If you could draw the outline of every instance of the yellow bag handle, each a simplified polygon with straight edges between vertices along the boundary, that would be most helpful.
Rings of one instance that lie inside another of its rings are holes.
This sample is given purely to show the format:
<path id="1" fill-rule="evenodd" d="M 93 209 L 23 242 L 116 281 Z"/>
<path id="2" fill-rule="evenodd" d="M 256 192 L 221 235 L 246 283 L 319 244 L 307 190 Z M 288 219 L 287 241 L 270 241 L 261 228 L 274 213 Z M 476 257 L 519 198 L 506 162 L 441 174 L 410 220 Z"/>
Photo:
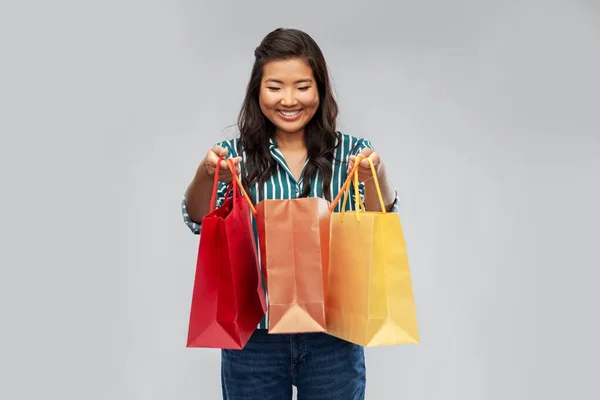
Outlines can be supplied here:
<path id="1" fill-rule="evenodd" d="M 386 209 L 382 194 L 379 183 L 376 170 L 375 169 L 373 162 L 370 158 L 367 158 L 368 163 L 369 162 L 372 173 L 373 178 L 376 188 L 376 189 L 382 212 L 382 213 L 386 213 Z M 356 175 L 356 181 L 358 181 L 358 175 Z"/>
<path id="2" fill-rule="evenodd" d="M 360 221 L 360 211 L 367 211 L 360 197 L 358 185 L 358 174 L 357 169 L 353 169 L 354 173 L 351 174 L 349 178 L 353 180 L 355 191 L 355 211 L 357 220 Z M 341 220 L 343 221 L 345 213 L 346 202 L 349 197 L 350 185 L 348 183 L 344 192 L 344 196 L 341 209 Z M 357 159 L 359 162 L 361 161 Z"/>
<path id="3" fill-rule="evenodd" d="M 360 163 L 364 157 L 358 155 L 354 165 L 340 191 L 330 206 L 330 211 L 333 211 L 339 200 L 342 195 L 344 196 L 342 207 L 342 219 L 345 212 L 345 208 L 346 202 L 349 196 L 350 184 L 353 180 L 355 196 L 355 208 L 357 220 L 360 220 L 359 211 L 366 211 L 365 207 L 360 197 L 358 175 L 358 168 Z M 376 171 L 373 162 L 370 158 L 366 158 L 369 164 L 375 184 L 381 208 L 383 213 L 386 213 L 385 205 L 383 199 Z"/>

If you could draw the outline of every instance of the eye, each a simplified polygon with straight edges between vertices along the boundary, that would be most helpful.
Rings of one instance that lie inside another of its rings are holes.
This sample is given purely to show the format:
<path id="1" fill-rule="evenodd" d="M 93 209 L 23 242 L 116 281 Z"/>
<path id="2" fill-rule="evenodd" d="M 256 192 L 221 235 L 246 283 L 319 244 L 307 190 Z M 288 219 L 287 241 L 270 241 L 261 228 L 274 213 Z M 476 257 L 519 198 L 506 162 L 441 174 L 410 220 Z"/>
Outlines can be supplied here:
<path id="1" fill-rule="evenodd" d="M 306 87 L 302 87 L 298 88 L 298 90 L 305 91 L 309 89 L 311 87 L 309 86 L 304 86 Z"/>
<path id="2" fill-rule="evenodd" d="M 268 87 L 266 88 L 272 91 L 277 91 L 281 88 L 275 87 Z"/>

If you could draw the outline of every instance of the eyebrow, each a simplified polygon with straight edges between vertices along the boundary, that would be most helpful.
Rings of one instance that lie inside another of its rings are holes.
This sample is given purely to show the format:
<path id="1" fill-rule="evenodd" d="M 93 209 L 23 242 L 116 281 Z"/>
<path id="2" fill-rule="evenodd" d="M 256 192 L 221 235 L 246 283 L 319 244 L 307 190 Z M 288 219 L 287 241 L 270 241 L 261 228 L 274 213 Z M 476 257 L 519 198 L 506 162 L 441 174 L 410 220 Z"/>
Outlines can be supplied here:
<path id="1" fill-rule="evenodd" d="M 304 83 L 311 83 L 313 82 L 312 79 L 302 79 L 294 82 L 295 84 Z M 279 80 L 271 78 L 270 78 L 265 81 L 266 82 L 271 82 L 281 84 L 283 84 L 283 82 Z"/>

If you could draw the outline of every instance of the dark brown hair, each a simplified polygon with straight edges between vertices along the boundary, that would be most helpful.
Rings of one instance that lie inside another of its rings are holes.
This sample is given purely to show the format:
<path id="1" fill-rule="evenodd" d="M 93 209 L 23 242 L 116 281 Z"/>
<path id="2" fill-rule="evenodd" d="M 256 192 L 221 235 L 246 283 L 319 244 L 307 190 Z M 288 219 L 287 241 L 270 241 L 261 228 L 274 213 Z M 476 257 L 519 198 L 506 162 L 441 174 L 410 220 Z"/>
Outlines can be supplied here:
<path id="1" fill-rule="evenodd" d="M 300 197 L 309 196 L 311 178 L 317 171 L 322 178 L 324 195 L 329 201 L 332 172 L 332 163 L 338 135 L 336 131 L 336 121 L 338 113 L 338 106 L 333 96 L 326 62 L 321 50 L 315 41 L 307 34 L 299 30 L 279 28 L 269 33 L 255 50 L 255 60 L 238 120 L 238 127 L 240 131 L 239 150 L 246 152 L 246 160 L 242 173 L 242 180 L 245 187 L 250 189 L 256 182 L 262 188 L 266 180 L 270 178 L 277 168 L 276 162 L 269 154 L 269 140 L 275 134 L 275 125 L 262 113 L 259 103 L 260 86 L 263 75 L 263 66 L 269 61 L 303 58 L 311 68 L 317 84 L 320 103 L 316 112 L 305 128 L 305 141 L 308 161 L 302 176 L 304 187 Z"/>

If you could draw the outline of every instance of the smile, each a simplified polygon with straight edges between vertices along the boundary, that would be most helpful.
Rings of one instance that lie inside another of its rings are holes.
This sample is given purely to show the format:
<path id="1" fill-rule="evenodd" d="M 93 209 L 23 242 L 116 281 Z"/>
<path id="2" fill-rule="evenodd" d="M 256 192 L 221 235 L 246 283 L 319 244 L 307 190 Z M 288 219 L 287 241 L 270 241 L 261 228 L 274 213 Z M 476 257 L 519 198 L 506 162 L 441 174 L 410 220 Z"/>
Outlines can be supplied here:
<path id="1" fill-rule="evenodd" d="M 293 121 L 299 118 L 301 115 L 303 111 L 302 109 L 297 109 L 299 110 L 291 110 L 289 111 L 279 110 L 278 113 L 282 118 L 288 121 Z"/>

